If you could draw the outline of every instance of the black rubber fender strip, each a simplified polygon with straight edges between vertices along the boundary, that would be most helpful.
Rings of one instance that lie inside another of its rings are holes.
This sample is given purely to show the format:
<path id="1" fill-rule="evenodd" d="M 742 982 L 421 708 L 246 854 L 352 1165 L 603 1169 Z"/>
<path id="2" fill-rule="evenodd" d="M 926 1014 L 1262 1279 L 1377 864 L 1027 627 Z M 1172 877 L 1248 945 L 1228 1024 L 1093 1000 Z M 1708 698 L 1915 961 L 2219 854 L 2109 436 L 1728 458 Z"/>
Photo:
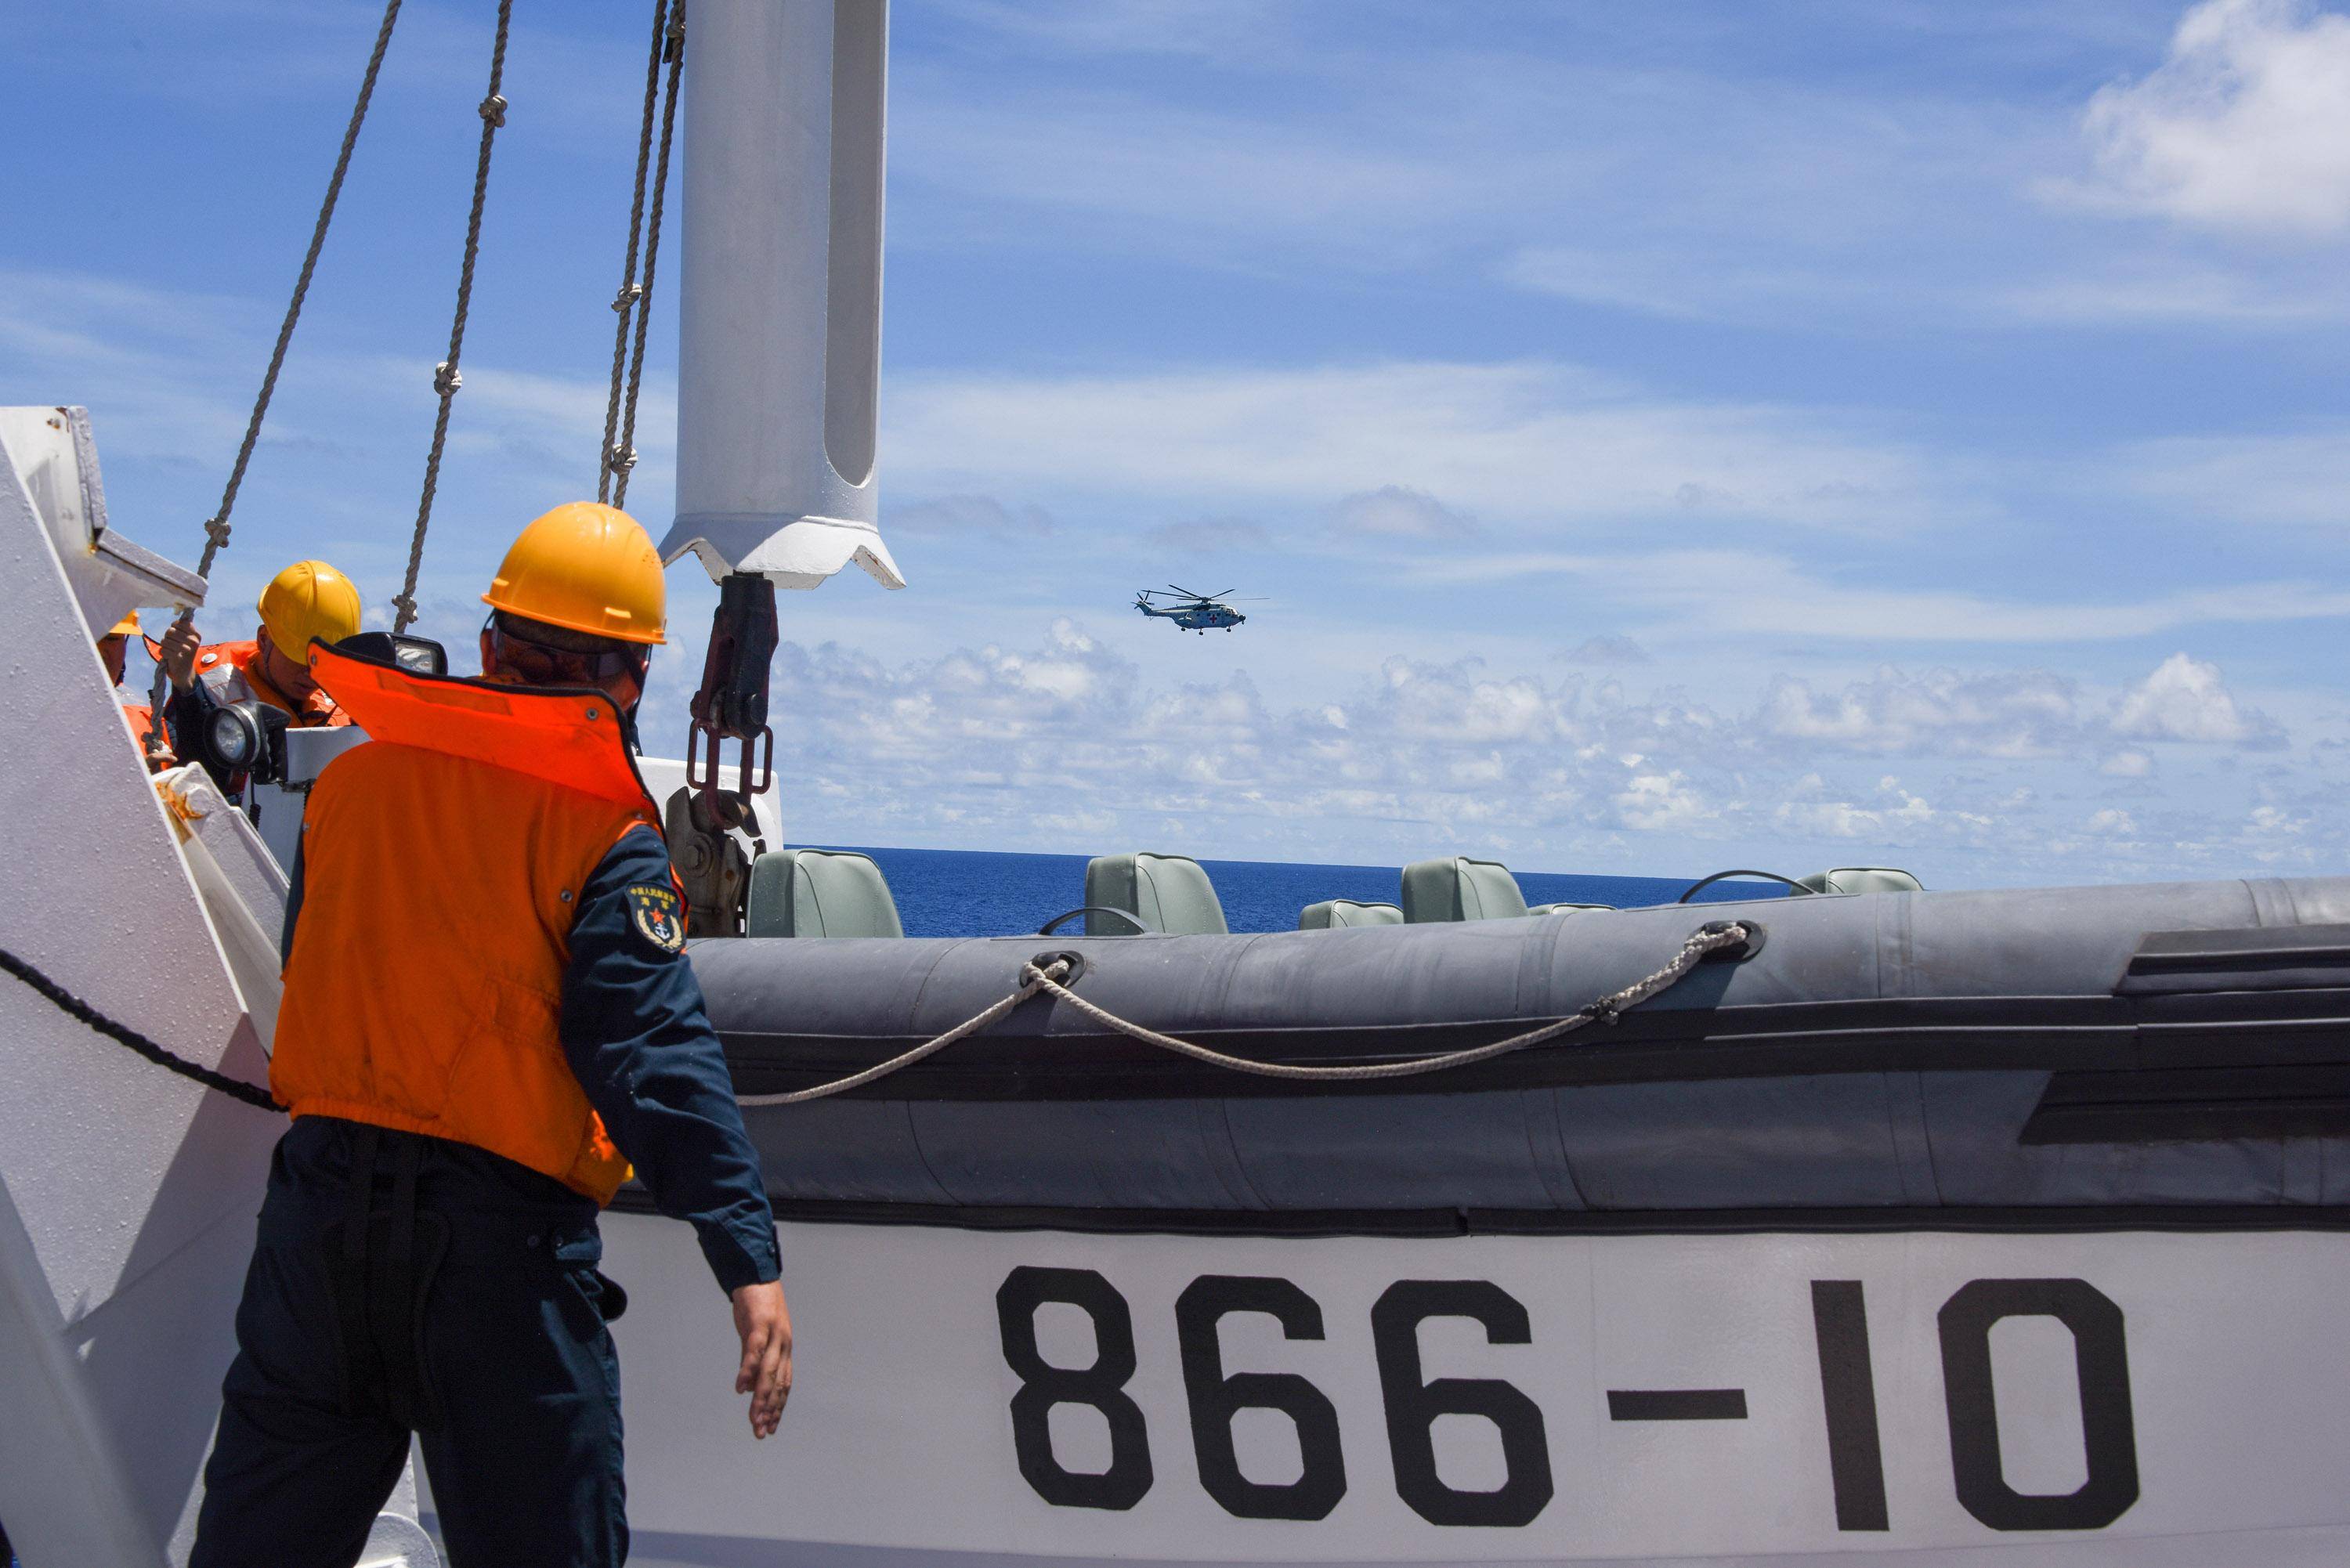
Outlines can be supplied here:
<path id="1" fill-rule="evenodd" d="M 770 1198 L 779 1222 L 894 1225 L 986 1231 L 1053 1231 L 1085 1234 L 1239 1235 L 1296 1238 L 1362 1236 L 1411 1237 L 1737 1234 L 1866 1234 L 1907 1232 L 2040 1234 L 2350 1231 L 2350 1205 L 2137 1205 L 2098 1207 L 1897 1207 L 1658 1210 L 1542 1210 L 1459 1209 L 1366 1210 L 1159 1210 L 950 1205 Z M 618 1213 L 656 1215 L 650 1194 L 633 1182 L 620 1190 L 609 1207 Z"/>

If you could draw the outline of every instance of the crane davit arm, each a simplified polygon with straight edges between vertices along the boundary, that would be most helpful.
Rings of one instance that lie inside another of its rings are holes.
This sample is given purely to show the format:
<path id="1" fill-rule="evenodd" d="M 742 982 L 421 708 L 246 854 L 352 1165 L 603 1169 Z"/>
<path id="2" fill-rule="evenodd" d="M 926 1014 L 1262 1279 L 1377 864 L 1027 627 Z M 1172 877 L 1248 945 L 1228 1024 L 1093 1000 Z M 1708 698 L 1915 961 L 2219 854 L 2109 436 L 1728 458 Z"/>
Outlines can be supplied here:
<path id="1" fill-rule="evenodd" d="M 660 549 L 669 561 L 691 549 L 715 582 L 731 574 L 754 574 L 785 589 L 813 589 L 853 561 L 890 589 L 905 583 L 879 530 L 876 490 L 888 0 L 811 0 L 784 7 L 766 0 L 693 0 L 684 78 L 683 213 L 676 520 Z"/>
<path id="2" fill-rule="evenodd" d="M 767 720 L 770 663 L 778 640 L 775 589 L 813 590 L 852 562 L 892 590 L 905 582 L 879 529 L 877 476 L 888 0 L 692 0 L 682 78 L 684 124 L 676 519 L 660 548 L 665 563 L 691 551 L 720 588 L 701 688 L 692 700 L 687 763 L 690 799 L 670 808 L 672 844 L 702 931 L 740 929 L 741 852 L 725 836 L 733 828 L 759 835 L 751 799 L 772 786 L 773 734 Z M 733 790 L 722 788 L 721 753 L 731 740 L 740 748 Z"/>

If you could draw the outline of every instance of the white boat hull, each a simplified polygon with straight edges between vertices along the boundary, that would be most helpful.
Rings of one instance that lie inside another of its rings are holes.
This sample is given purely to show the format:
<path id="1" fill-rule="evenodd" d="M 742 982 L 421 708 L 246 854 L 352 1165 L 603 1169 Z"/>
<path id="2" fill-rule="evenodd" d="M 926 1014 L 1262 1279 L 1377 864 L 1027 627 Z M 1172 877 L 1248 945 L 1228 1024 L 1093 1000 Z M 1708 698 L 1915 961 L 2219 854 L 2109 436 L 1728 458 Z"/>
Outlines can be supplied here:
<path id="1" fill-rule="evenodd" d="M 2299 1564 L 2350 1561 L 2350 1374 L 2331 1304 L 2350 1299 L 2350 1241 L 2328 1231 L 1204 1238 L 786 1223 L 784 1251 L 800 1346 L 795 1397 L 779 1437 L 754 1444 L 733 1397 L 730 1324 L 684 1226 L 641 1215 L 611 1216 L 606 1268 L 634 1297 L 621 1324 L 635 1563 L 697 1565 L 957 1562 L 1791 1563 Z M 1220 1380 L 1245 1371 L 1304 1380 L 1229 1391 L 1304 1410 L 1308 1442 L 1291 1414 L 1220 1405 Z M 1083 1372 L 1130 1325 L 1134 1369 Z M 1194 1363 L 1188 1392 L 1178 1300 L 1191 1302 Z M 1262 1310 L 1267 1293 L 1291 1303 L 1293 1338 Z M 1206 1334 L 1220 1334 L 1221 1369 L 1201 1361 Z"/>

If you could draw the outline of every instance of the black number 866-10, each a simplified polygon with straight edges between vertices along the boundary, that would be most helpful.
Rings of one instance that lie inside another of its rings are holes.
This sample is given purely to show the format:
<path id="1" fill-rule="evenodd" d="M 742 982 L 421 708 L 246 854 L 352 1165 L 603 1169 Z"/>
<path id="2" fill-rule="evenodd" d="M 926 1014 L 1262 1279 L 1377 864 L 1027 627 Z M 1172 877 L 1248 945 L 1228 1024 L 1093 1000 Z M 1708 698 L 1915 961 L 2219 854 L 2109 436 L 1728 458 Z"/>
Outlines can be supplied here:
<path id="1" fill-rule="evenodd" d="M 1938 1314 L 1955 1496 L 1980 1522 L 2000 1531 L 2096 1530 L 2113 1522 L 2137 1500 L 2138 1483 L 2123 1312 L 2099 1290 L 2078 1279 L 1986 1279 L 1969 1282 Z M 1389 1452 L 1399 1497 L 1424 1520 L 1440 1526 L 1523 1527 L 1543 1513 L 1555 1492 L 1544 1414 L 1534 1400 L 1505 1380 L 1424 1376 L 1418 1337 L 1422 1322 L 1453 1317 L 1477 1324 L 1493 1345 L 1531 1345 L 1527 1309 L 1501 1287 L 1483 1280 L 1402 1281 L 1388 1286 L 1369 1314 Z M 1009 1403 L 1016 1462 L 1039 1497 L 1056 1507 L 1130 1510 L 1155 1483 L 1146 1416 L 1126 1388 L 1139 1365 L 1128 1300 L 1097 1271 L 1024 1266 L 1013 1270 L 995 1294 L 1003 1357 L 1021 1385 Z M 1235 1518 L 1309 1521 L 1328 1517 L 1349 1485 L 1336 1407 L 1299 1374 L 1225 1371 L 1218 1326 L 1234 1313 L 1270 1316 L 1289 1341 L 1324 1338 L 1323 1310 L 1306 1292 L 1284 1278 L 1211 1274 L 1193 1279 L 1175 1302 L 1176 1327 L 1194 1456 L 1202 1489 Z M 2077 1490 L 2061 1495 L 2020 1493 L 2003 1477 L 1991 1369 L 1990 1329 L 2006 1316 L 2054 1318 L 2074 1337 L 2087 1475 Z M 1826 1279 L 1810 1283 L 1835 1521 L 1840 1532 L 1883 1532 L 1890 1527 L 1861 1282 Z M 1439 1476 L 1432 1427 L 1444 1415 L 1485 1420 L 1499 1437 L 1504 1480 L 1489 1491 L 1454 1488 Z M 1295 1481 L 1253 1482 L 1239 1468 L 1233 1418 L 1248 1408 L 1275 1411 L 1294 1427 L 1302 1465 Z M 1061 1405 L 1093 1407 L 1108 1426 L 1110 1463 L 1099 1472 L 1068 1469 L 1055 1454 L 1049 1412 Z M 1090 1319 L 1097 1353 L 1091 1366 L 1072 1368 L 1046 1361 L 1037 1345 L 1035 1314 L 1047 1302 L 1075 1306 Z M 1735 1397 L 1735 1419 L 1746 1414 L 1742 1389 L 1702 1394 Z"/>

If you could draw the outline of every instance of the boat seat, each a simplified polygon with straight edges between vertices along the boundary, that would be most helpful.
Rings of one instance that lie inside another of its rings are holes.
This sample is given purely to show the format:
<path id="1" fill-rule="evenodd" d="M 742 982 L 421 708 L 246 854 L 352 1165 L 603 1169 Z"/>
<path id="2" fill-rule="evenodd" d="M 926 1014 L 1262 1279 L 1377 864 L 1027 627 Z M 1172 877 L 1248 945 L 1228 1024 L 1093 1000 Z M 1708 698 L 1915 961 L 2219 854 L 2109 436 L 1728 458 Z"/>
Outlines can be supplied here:
<path id="1" fill-rule="evenodd" d="M 1420 923 L 1516 918 L 1529 913 L 1515 878 L 1503 864 L 1460 856 L 1424 860 L 1407 866 L 1402 872 L 1401 907 L 1406 923 Z"/>
<path id="2" fill-rule="evenodd" d="M 744 934 L 753 937 L 902 937 L 904 933 L 896 905 L 881 870 L 868 856 L 853 852 L 787 848 L 763 853 L 752 863 Z"/>
<path id="3" fill-rule="evenodd" d="M 1910 872 L 1899 868 L 1870 867 L 1838 867 L 1798 878 L 1798 885 L 1814 893 L 1835 894 L 1854 894 L 1874 892 L 1923 892 L 1922 883 Z"/>
<path id="4" fill-rule="evenodd" d="M 1529 907 L 1525 912 L 1530 916 L 1540 916 L 1560 911 L 1586 910 L 1613 910 L 1617 906 L 1595 903 L 1554 902 Z"/>
<path id="5" fill-rule="evenodd" d="M 1301 911 L 1297 929 L 1305 930 L 1399 925 L 1404 923 L 1404 913 L 1399 905 L 1380 902 L 1366 902 L 1346 899 L 1330 899 L 1309 905 Z"/>
<path id="6" fill-rule="evenodd" d="M 1211 878 L 1196 860 L 1182 857 L 1137 853 L 1094 857 L 1087 867 L 1085 888 L 1085 905 L 1130 911 L 1154 931 L 1173 934 L 1227 934 L 1229 928 Z M 1087 913 L 1085 930 L 1087 936 L 1133 934 L 1129 927 L 1113 918 Z"/>

